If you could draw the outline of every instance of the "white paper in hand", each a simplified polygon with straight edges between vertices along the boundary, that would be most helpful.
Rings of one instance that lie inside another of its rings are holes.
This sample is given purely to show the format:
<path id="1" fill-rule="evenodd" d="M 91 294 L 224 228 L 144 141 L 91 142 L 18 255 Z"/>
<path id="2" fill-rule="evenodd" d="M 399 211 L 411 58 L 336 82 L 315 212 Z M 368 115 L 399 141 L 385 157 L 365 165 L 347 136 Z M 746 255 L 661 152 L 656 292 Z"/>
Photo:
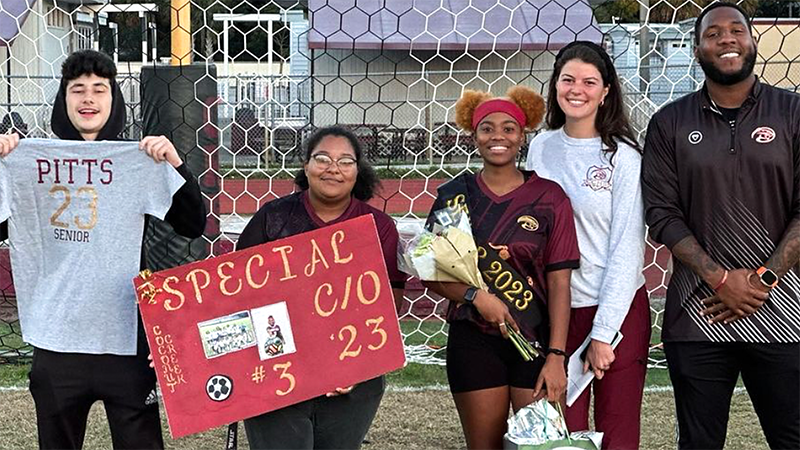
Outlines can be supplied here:
<path id="1" fill-rule="evenodd" d="M 586 340 L 582 344 L 572 355 L 569 360 L 568 367 L 567 394 L 567 406 L 571 407 L 581 394 L 595 377 L 592 369 L 585 373 L 583 371 L 584 362 L 581 356 L 585 354 L 586 349 L 591 341 L 591 337 L 587 336 Z M 616 348 L 623 337 L 621 333 L 617 332 L 611 344 L 613 350 Z"/>

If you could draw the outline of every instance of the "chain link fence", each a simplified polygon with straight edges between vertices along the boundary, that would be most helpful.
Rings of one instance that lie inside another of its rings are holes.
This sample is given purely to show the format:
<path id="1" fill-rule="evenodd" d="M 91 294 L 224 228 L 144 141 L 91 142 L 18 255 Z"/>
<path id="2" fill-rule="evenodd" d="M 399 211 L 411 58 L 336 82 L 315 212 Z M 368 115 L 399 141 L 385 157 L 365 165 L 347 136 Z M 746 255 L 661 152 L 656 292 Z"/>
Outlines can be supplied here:
<path id="1" fill-rule="evenodd" d="M 556 52 L 574 39 L 592 40 L 605 46 L 622 77 L 627 107 L 641 140 L 650 116 L 665 104 L 700 87 L 704 76 L 693 58 L 694 18 L 707 0 L 637 0 L 293 0 L 193 0 L 188 3 L 193 66 L 205 74 L 196 84 L 211 82 L 217 87 L 214 98 L 193 96 L 204 113 L 198 133 L 193 152 L 201 152 L 204 165 L 196 171 L 209 205 L 211 229 L 201 240 L 206 251 L 187 253 L 186 259 L 231 251 L 247 219 L 265 202 L 293 191 L 292 176 L 300 166 L 301 143 L 315 128 L 336 123 L 351 128 L 360 136 L 369 159 L 379 170 L 384 188 L 372 203 L 394 217 L 404 239 L 416 234 L 434 199 L 437 186 L 463 172 L 475 170 L 481 164 L 470 138 L 454 127 L 453 107 L 464 88 L 502 92 L 514 84 L 525 84 L 544 93 Z M 13 128 L 31 137 L 49 137 L 51 104 L 58 88 L 60 64 L 72 50 L 95 48 L 114 56 L 128 109 L 127 139 L 140 139 L 145 128 L 142 70 L 162 67 L 170 58 L 170 3 L 111 3 L 68 0 L 0 0 L 0 129 Z M 797 92 L 800 77 L 800 2 L 739 1 L 754 17 L 754 34 L 759 42 L 756 72 L 767 82 Z M 446 301 L 428 293 L 417 281 L 409 280 L 400 319 L 410 361 L 442 364 L 446 330 Z M 7 246 L 0 247 L 0 361 L 16 361 L 31 354 L 21 337 Z M 645 270 L 654 326 L 650 364 L 662 368 L 665 362 L 660 346 L 660 328 L 670 255 L 666 249 L 648 242 Z"/>

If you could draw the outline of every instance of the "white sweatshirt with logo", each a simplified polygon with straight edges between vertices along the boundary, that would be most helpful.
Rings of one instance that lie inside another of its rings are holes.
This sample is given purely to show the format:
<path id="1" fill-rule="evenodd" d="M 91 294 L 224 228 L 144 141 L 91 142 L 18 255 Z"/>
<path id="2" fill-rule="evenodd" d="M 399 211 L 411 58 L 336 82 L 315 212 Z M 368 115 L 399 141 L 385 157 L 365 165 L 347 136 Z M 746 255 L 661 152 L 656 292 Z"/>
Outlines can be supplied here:
<path id="1" fill-rule="evenodd" d="M 535 170 L 539 176 L 557 182 L 569 196 L 574 212 L 578 242 L 581 253 L 580 268 L 571 274 L 571 306 L 577 308 L 599 305 L 590 336 L 598 341 L 610 343 L 624 321 L 636 292 L 644 283 L 643 266 L 645 243 L 645 229 L 642 194 L 640 182 L 641 156 L 636 150 L 620 141 L 617 151 L 613 157 L 602 151 L 603 146 L 600 138 L 578 139 L 569 137 L 562 129 L 541 132 L 531 141 L 526 166 L 528 170 Z"/>

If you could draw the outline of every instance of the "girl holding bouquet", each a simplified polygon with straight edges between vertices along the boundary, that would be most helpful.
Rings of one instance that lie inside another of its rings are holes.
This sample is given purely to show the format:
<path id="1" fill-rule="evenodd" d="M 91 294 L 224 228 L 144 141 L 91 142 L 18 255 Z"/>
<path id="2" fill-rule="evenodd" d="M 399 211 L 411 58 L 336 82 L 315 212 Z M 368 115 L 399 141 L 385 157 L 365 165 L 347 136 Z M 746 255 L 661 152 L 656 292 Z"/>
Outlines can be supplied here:
<path id="1" fill-rule="evenodd" d="M 300 191 L 272 201 L 261 207 L 247 225 L 239 238 L 237 249 L 242 249 L 309 231 L 368 214 L 374 217 L 396 303 L 403 298 L 403 289 L 406 276 L 397 269 L 397 247 L 399 236 L 393 220 L 386 214 L 367 204 L 379 184 L 377 176 L 367 161 L 357 137 L 349 130 L 339 127 L 326 127 L 316 131 L 305 143 L 304 166 L 294 180 Z M 325 395 L 245 420 L 245 428 L 251 449 L 359 449 L 378 409 L 385 387 L 385 379 L 381 376 L 354 386 L 339 388 Z M 281 332 L 270 316 L 270 325 L 277 336 Z"/>
<path id="2" fill-rule="evenodd" d="M 543 177 L 556 181 L 563 187 L 572 202 L 581 254 L 580 269 L 573 274 L 571 282 L 572 307 L 566 351 L 571 354 L 589 337 L 590 342 L 585 355 L 584 371 L 594 371 L 595 419 L 596 430 L 604 433 L 603 449 L 634 449 L 639 447 L 640 414 L 650 335 L 649 305 L 642 272 L 645 241 L 645 230 L 640 182 L 641 152 L 625 114 L 619 81 L 612 61 L 603 49 L 594 43 L 578 41 L 567 46 L 558 54 L 550 81 L 546 122 L 549 130 L 536 136 L 530 144 L 527 167 Z M 565 413 L 569 430 L 587 430 L 591 388 L 587 388 Z M 622 339 L 615 351 L 610 344 L 620 332 Z"/>
<path id="3" fill-rule="evenodd" d="M 468 214 L 479 257 L 491 264 L 478 264 L 489 290 L 478 289 L 462 283 L 426 282 L 427 287 L 450 300 L 448 315 L 447 371 L 450 388 L 458 411 L 468 448 L 502 448 L 510 405 L 515 411 L 543 397 L 560 402 L 566 389 L 565 356 L 570 303 L 570 273 L 580 262 L 570 201 L 558 184 L 539 177 L 536 173 L 517 169 L 517 159 L 527 133 L 541 121 L 545 105 L 541 97 L 528 88 L 517 86 L 508 91 L 507 98 L 494 98 L 486 92 L 466 91 L 456 105 L 456 122 L 464 130 L 472 133 L 477 150 L 483 160 L 483 169 L 476 174 L 463 174 L 440 187 L 429 220 L 430 227 L 436 219 L 434 212 L 445 208 L 460 209 Z M 526 362 L 509 339 L 509 326 L 543 351 L 541 356 Z"/>

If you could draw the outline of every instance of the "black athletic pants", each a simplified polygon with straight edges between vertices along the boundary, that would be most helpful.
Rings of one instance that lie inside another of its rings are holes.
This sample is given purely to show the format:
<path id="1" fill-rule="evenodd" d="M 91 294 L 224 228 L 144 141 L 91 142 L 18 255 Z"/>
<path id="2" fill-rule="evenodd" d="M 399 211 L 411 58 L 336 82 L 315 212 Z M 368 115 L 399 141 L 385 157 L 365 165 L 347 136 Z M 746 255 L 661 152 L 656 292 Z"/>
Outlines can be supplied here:
<path id="1" fill-rule="evenodd" d="M 738 378 L 740 374 L 753 404 L 769 446 L 773 449 L 800 449 L 800 344 L 758 344 L 736 343 L 680 342 L 668 342 L 664 345 L 675 398 L 678 424 L 678 444 L 680 449 L 722 449 L 725 442 L 731 399 Z"/>
<path id="2" fill-rule="evenodd" d="M 155 394 L 156 377 L 154 371 L 149 367 L 146 351 L 136 356 L 101 355 L 53 352 L 36 348 L 30 374 L 30 390 L 35 403 L 37 419 L 39 446 L 43 449 L 79 449 L 83 446 L 89 410 L 94 402 L 103 401 L 110 427 L 113 447 L 117 449 L 160 449 L 164 447 L 157 398 Z"/>
<path id="3" fill-rule="evenodd" d="M 359 449 L 377 411 L 385 388 L 385 380 L 383 376 L 358 384 L 350 393 L 333 397 L 321 396 L 271 412 L 245 420 L 245 428 L 251 449 L 291 449 L 300 450 L 323 449 L 327 450 L 334 449 L 354 450 Z"/>

